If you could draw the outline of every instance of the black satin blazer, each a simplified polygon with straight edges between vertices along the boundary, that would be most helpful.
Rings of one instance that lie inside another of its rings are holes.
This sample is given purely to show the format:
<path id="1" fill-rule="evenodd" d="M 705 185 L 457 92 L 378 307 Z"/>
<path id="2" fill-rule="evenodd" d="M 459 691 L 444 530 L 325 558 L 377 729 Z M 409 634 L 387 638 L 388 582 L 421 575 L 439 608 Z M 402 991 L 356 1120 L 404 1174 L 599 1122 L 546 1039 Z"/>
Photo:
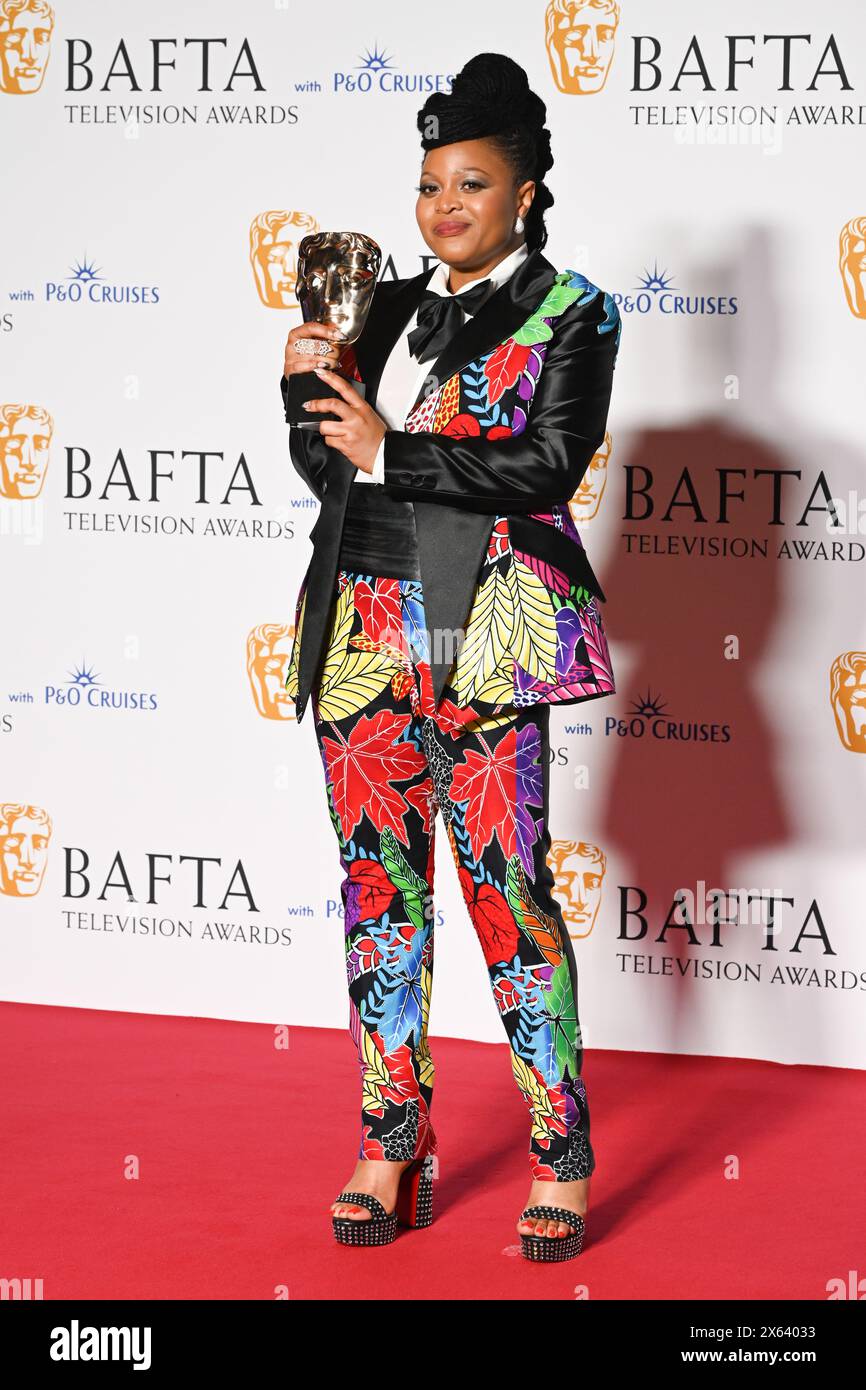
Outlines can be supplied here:
<path id="1" fill-rule="evenodd" d="M 615 334 L 597 333 L 600 295 L 588 312 L 575 303 L 557 320 L 524 432 L 509 439 L 457 438 L 434 432 L 387 431 L 384 448 L 384 484 L 392 496 L 413 501 L 425 615 L 429 631 L 461 629 L 469 613 L 496 515 L 523 515 L 572 499 L 605 434 L 616 354 Z M 345 510 L 357 469 L 316 430 L 290 429 L 290 452 L 293 466 L 322 504 L 310 537 L 314 548 L 305 577 L 306 595 L 298 673 L 297 720 L 301 721 L 324 654 L 332 609 Z M 537 308 L 554 282 L 556 267 L 536 248 L 458 331 L 430 367 L 410 412 L 431 388 L 510 337 Z M 378 282 L 363 331 L 353 346 L 367 402 L 375 408 L 378 385 L 387 357 L 411 319 L 434 268 L 412 277 Z M 581 547 L 566 541 L 553 527 L 537 525 L 546 534 L 530 548 L 541 558 L 561 565 L 603 601 L 604 594 Z M 431 662 L 434 698 L 439 701 L 451 664 Z M 293 387 L 300 379 L 293 374 L 279 382 L 286 412 L 295 402 Z"/>

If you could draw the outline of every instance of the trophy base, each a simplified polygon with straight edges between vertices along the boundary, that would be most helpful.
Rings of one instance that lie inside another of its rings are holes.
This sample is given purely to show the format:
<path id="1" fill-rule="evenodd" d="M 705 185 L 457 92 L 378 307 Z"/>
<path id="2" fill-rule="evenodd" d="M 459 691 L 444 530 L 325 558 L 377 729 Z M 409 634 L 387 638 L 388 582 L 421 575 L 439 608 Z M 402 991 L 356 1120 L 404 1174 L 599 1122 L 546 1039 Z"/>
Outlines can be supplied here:
<path id="1" fill-rule="evenodd" d="M 297 428 L 317 429 L 322 420 L 339 422 L 341 417 L 330 411 L 317 411 L 311 414 L 303 408 L 306 401 L 334 396 L 335 392 L 314 372 L 306 372 L 298 374 L 292 374 L 289 380 L 286 405 L 286 422 Z M 348 379 L 348 384 L 354 388 L 363 399 L 366 393 L 366 383 Z"/>

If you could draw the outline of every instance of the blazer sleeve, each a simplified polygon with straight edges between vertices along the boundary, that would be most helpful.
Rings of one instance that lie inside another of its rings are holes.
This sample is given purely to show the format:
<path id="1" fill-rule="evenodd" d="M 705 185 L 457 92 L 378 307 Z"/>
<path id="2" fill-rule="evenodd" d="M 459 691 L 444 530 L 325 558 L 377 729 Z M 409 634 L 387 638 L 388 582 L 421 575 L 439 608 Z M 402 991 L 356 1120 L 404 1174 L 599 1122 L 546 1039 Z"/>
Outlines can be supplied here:
<path id="1" fill-rule="evenodd" d="M 327 465 L 330 447 L 318 430 L 293 427 L 289 425 L 289 451 L 293 466 L 306 485 L 321 502 L 324 498 Z M 288 378 L 283 374 L 280 384 L 285 416 L 287 420 L 290 405 L 295 405 L 293 385 L 298 379 L 295 373 Z"/>
<path id="2" fill-rule="evenodd" d="M 597 449 L 604 439 L 621 328 L 619 312 L 611 297 L 601 292 L 588 301 L 580 299 L 563 312 L 555 326 L 523 433 L 494 439 L 449 436 L 438 432 L 388 431 L 384 437 L 384 484 L 392 495 L 402 498 L 437 502 L 469 510 L 513 512 L 538 510 L 541 506 L 572 499 Z"/>

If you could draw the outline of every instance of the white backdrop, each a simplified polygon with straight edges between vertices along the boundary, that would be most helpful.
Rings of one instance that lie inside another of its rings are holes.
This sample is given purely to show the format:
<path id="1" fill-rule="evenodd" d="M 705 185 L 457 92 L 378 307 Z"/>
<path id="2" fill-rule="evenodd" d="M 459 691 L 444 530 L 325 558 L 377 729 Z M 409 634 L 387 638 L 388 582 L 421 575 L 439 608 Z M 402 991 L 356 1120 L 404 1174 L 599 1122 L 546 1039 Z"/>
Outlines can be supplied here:
<path id="1" fill-rule="evenodd" d="M 412 276 L 429 262 L 414 220 L 418 106 L 478 50 L 515 55 L 547 103 L 555 158 L 547 256 L 615 294 L 624 319 L 607 445 L 591 476 L 600 497 L 575 500 L 575 518 L 604 587 L 618 694 L 552 712 L 551 827 L 578 959 L 585 1045 L 864 1066 L 864 649 L 863 394 L 866 309 L 862 169 L 866 112 L 866 16 L 861 5 L 633 0 L 576 8 L 547 46 L 544 2 L 511 7 L 443 0 L 436 9 L 337 0 L 322 19 L 300 4 L 152 3 L 148 7 L 68 0 L 30 10 L 0 3 L 5 191 L 0 289 L 0 548 L 3 630 L 0 682 L 0 947 L 6 1000 L 341 1027 L 347 1022 L 337 853 L 311 724 L 280 699 L 294 605 L 318 508 L 291 467 L 278 387 L 285 334 L 300 317 L 292 290 L 294 245 L 309 227 L 362 229 L 381 243 L 388 275 Z M 444 835 L 439 834 L 433 1034 L 504 1040 Z M 700 898 L 716 886 L 730 895 L 716 940 Z M 557 85 L 555 50 L 573 43 L 573 76 Z M 776 897 L 775 936 L 746 896 Z M 829 532 L 822 472 L 845 525 Z M 694 925 L 685 928 L 671 904 L 684 889 Z M 743 61 L 729 79 L 730 34 Z M 732 499 L 720 515 L 720 477 Z"/>

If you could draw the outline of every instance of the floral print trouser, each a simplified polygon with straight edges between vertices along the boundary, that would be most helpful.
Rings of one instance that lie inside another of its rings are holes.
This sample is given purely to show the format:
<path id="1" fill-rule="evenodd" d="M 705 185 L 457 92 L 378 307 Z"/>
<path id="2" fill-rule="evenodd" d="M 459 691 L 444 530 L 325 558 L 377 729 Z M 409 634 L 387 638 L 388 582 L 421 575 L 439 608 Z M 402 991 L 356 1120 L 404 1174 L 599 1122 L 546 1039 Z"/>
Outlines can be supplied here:
<path id="1" fill-rule="evenodd" d="M 427 1035 L 434 952 L 433 874 L 435 811 L 442 815 L 468 912 L 483 951 L 495 1002 L 510 1044 L 512 1070 L 531 1114 L 530 1168 L 536 1180 L 567 1181 L 588 1177 L 595 1167 L 582 1062 L 575 959 L 548 865 L 549 704 L 509 709 L 467 725 L 447 699 L 433 709 L 421 582 L 339 571 L 337 605 L 321 675 L 312 697 L 315 730 L 325 772 L 329 810 L 339 843 L 351 1031 L 358 1053 L 362 1082 L 361 1159 L 408 1160 L 437 1150 L 429 1116 L 435 1075 Z"/>

